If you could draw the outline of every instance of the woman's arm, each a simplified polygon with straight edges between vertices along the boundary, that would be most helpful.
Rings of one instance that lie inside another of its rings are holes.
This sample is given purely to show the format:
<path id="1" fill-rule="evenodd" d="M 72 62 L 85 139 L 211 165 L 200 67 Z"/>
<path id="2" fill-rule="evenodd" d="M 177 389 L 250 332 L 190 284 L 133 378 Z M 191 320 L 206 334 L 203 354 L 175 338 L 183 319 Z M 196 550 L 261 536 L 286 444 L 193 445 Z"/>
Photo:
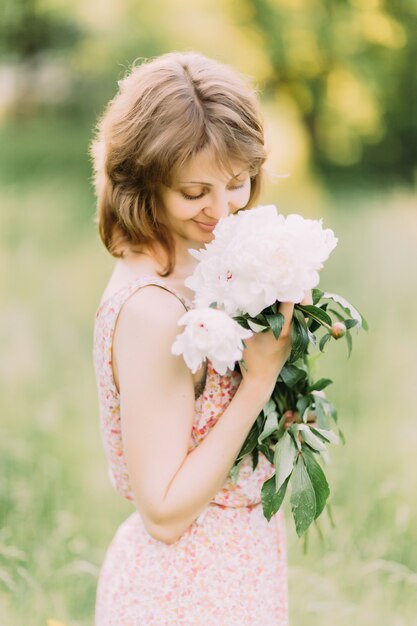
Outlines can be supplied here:
<path id="1" fill-rule="evenodd" d="M 176 541 L 209 503 L 223 484 L 256 418 L 271 394 L 277 376 L 290 353 L 290 321 L 292 314 L 292 305 L 282 305 L 282 312 L 287 314 L 287 323 L 278 342 L 270 332 L 257 335 L 248 340 L 245 355 L 249 373 L 243 372 L 243 380 L 230 404 L 214 427 L 199 445 L 188 454 L 188 448 L 194 414 L 194 390 L 192 377 L 182 358 L 171 354 L 171 347 L 179 330 L 177 323 L 184 311 L 179 301 L 170 294 L 156 287 L 148 287 L 137 292 L 126 302 L 119 316 L 114 338 L 114 361 L 120 390 L 122 433 L 127 464 L 136 504 L 148 531 L 155 539 L 168 543 Z"/>

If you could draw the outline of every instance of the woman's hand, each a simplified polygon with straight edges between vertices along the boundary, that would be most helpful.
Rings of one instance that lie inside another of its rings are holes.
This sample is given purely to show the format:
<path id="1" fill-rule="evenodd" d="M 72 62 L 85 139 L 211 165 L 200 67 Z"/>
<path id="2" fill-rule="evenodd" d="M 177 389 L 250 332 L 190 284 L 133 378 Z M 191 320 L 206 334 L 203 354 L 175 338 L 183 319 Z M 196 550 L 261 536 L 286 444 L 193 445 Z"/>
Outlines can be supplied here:
<path id="1" fill-rule="evenodd" d="M 281 333 L 278 339 L 275 338 L 271 330 L 260 333 L 256 333 L 249 339 L 245 341 L 246 347 L 243 353 L 243 357 L 245 365 L 241 365 L 242 379 L 245 384 L 255 384 L 269 389 L 271 394 L 277 378 L 282 368 L 289 357 L 291 352 L 291 325 L 294 307 L 293 303 L 280 303 L 278 311 L 283 314 L 285 319 Z"/>

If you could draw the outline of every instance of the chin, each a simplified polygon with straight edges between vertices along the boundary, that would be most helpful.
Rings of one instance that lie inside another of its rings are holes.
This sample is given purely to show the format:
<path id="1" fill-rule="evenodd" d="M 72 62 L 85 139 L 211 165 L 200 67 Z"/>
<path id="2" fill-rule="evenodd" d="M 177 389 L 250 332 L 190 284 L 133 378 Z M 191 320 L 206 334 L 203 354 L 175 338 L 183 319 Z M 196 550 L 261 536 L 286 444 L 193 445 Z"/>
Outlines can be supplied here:
<path id="1" fill-rule="evenodd" d="M 214 233 L 210 232 L 212 233 L 204 233 L 199 236 L 198 241 L 202 243 L 211 242 L 213 239 L 214 241 Z"/>
<path id="2" fill-rule="evenodd" d="M 213 231 L 205 231 L 197 226 L 192 229 L 188 230 L 188 237 L 196 242 L 203 243 L 210 242 L 214 239 L 214 235 Z"/>

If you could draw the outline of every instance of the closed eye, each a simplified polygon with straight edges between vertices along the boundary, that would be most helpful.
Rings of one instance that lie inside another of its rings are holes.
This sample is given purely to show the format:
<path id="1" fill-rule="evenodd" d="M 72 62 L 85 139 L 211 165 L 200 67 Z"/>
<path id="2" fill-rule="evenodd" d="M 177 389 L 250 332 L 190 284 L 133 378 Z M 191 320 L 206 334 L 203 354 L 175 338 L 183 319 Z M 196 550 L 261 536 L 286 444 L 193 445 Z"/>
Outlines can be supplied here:
<path id="1" fill-rule="evenodd" d="M 198 195 L 191 195 L 184 193 L 186 192 L 181 192 L 184 198 L 188 200 L 196 200 L 201 198 L 204 196 L 204 192 L 203 192 Z"/>
<path id="2" fill-rule="evenodd" d="M 196 200 L 200 199 L 205 195 L 205 191 L 204 191 L 197 195 L 194 195 L 188 194 L 183 191 L 181 191 L 182 196 L 186 199 L 189 200 Z M 244 182 L 237 185 L 230 187 L 229 188 L 230 191 L 233 191 L 241 189 L 244 187 L 245 183 Z"/>

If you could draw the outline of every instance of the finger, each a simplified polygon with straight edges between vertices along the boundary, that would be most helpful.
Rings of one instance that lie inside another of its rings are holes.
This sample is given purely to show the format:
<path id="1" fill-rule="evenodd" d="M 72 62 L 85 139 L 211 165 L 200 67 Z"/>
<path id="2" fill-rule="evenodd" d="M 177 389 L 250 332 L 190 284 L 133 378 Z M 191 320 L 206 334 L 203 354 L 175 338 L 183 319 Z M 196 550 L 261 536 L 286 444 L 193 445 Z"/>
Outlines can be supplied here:
<path id="1" fill-rule="evenodd" d="M 284 315 L 285 321 L 283 326 L 282 331 L 289 331 L 292 319 L 294 308 L 294 303 L 288 302 L 283 302 L 279 304 L 278 310 L 279 312 Z"/>
<path id="2" fill-rule="evenodd" d="M 313 304 L 312 291 L 310 290 L 306 292 L 305 293 L 303 300 L 299 303 L 302 305 L 311 305 Z"/>

